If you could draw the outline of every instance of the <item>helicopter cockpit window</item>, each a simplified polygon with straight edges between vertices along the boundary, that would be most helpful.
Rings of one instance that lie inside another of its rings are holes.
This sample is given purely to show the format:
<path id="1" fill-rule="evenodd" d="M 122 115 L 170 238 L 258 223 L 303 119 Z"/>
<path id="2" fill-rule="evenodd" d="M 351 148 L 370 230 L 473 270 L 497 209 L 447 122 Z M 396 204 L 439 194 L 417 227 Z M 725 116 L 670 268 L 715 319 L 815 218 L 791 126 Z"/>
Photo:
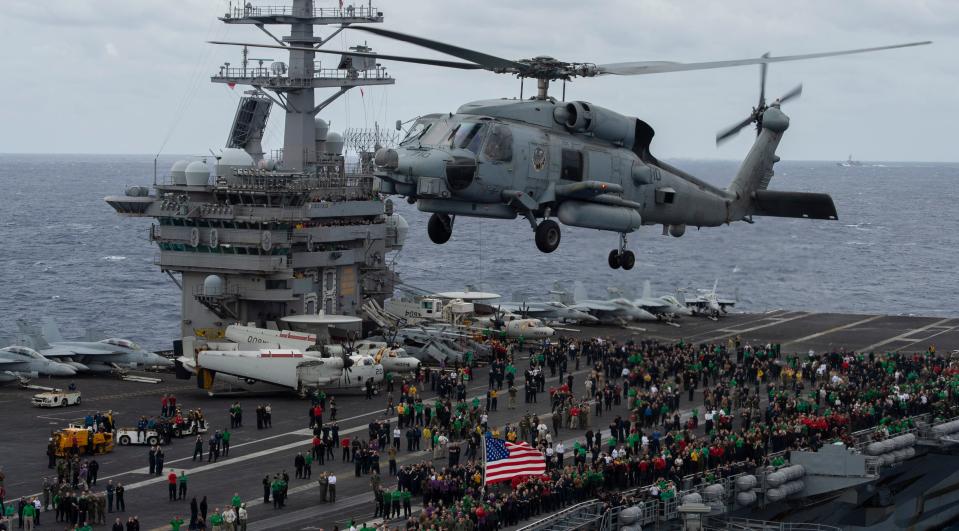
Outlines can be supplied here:
<path id="1" fill-rule="evenodd" d="M 420 138 L 420 142 L 422 145 L 435 146 L 440 145 L 446 141 L 450 135 L 451 129 L 450 124 L 445 121 L 440 121 L 434 123 L 426 130 Z"/>
<path id="2" fill-rule="evenodd" d="M 501 125 L 495 125 L 491 130 L 484 151 L 485 156 L 491 161 L 508 162 L 512 160 L 512 135 L 509 127 Z"/>
<path id="3" fill-rule="evenodd" d="M 474 123 L 462 123 L 456 130 L 451 143 L 451 147 L 471 150 L 474 154 L 478 153 L 487 132 L 486 124 Z"/>
<path id="4" fill-rule="evenodd" d="M 562 158 L 561 179 L 573 181 L 582 181 L 583 175 L 583 155 L 581 151 L 566 149 L 562 149 Z"/>
<path id="5" fill-rule="evenodd" d="M 429 131 L 436 122 L 435 120 L 430 120 L 420 119 L 415 122 L 409 130 L 404 138 L 400 143 L 400 145 L 404 145 L 422 137 Z"/>

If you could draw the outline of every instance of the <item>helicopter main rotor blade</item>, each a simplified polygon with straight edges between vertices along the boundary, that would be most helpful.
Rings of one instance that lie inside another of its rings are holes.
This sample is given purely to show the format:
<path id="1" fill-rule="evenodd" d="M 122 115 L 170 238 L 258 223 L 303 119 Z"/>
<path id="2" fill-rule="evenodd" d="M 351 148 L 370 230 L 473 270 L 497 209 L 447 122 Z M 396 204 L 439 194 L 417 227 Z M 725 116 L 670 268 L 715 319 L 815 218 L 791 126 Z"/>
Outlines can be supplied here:
<path id="1" fill-rule="evenodd" d="M 659 61 L 648 61 L 615 63 L 596 65 L 596 75 L 639 75 L 685 71 L 725 68 L 749 65 L 775 63 L 863 53 L 916 46 L 931 44 L 932 41 L 921 41 L 894 45 L 848 50 L 775 57 L 764 57 L 722 61 L 691 63 L 683 63 Z"/>
<path id="2" fill-rule="evenodd" d="M 718 133 L 717 132 L 716 141 L 717 145 L 718 145 L 734 136 L 741 130 L 751 124 L 755 120 L 754 116 L 750 116 L 740 122 Z"/>
<path id="3" fill-rule="evenodd" d="M 765 104 L 765 87 L 768 67 L 768 63 L 760 63 L 760 87 L 759 104 L 757 108 L 762 108 Z M 770 58 L 770 52 L 766 52 L 762 57 L 765 58 Z"/>
<path id="4" fill-rule="evenodd" d="M 222 45 L 243 46 L 262 48 L 270 48 L 288 50 L 295 50 L 337 55 L 344 55 L 411 63 L 468 70 L 479 70 L 485 68 L 478 64 L 422 58 L 416 58 L 365 52 L 343 51 L 318 48 L 261 44 L 221 41 L 208 41 L 209 43 Z"/>
<path id="5" fill-rule="evenodd" d="M 472 50 L 417 36 L 380 28 L 360 25 L 361 26 L 348 26 L 349 29 L 364 31 L 396 40 L 413 44 L 437 51 L 475 63 L 489 70 L 518 72 L 524 70 L 524 64 Z"/>

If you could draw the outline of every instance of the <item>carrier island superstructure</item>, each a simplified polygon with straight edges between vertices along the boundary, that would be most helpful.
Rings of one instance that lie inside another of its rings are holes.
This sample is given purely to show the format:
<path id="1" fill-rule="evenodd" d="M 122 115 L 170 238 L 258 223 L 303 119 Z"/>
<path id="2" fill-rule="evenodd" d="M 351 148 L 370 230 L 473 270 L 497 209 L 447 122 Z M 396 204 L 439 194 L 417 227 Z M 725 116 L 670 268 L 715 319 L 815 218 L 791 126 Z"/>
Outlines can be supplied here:
<path id="1" fill-rule="evenodd" d="M 290 50 L 288 62 L 250 59 L 245 48 L 239 66 L 226 63 L 210 77 L 212 82 L 249 88 L 240 99 L 224 149 L 212 151 L 210 156 L 175 162 L 168 176 L 155 177 L 153 188 L 134 186 L 123 195 L 104 198 L 120 215 L 155 218 L 148 236 L 160 248 L 155 261 L 182 289 L 181 337 L 218 337 L 226 324 L 256 322 L 260 327 L 289 315 L 318 314 L 357 314 L 367 298 L 381 301 L 392 293 L 394 276 L 386 260 L 387 253 L 402 246 L 407 225 L 376 192 L 371 161 L 379 137 L 357 134 L 350 157 L 345 156 L 343 135 L 331 132 L 318 113 L 351 88 L 395 83 L 384 68 L 364 57 L 345 55 L 321 64 L 312 51 Z M 340 7 L 316 7 L 313 0 L 294 0 L 290 6 L 234 5 L 220 18 L 223 23 L 253 25 L 281 44 L 299 47 L 321 47 L 345 25 L 383 22 L 383 14 L 371 5 Z M 286 113 L 282 149 L 266 155 L 262 143 L 266 122 L 274 106 Z M 325 38 L 314 34 L 314 27 L 332 26 Z M 318 102 L 315 93 L 318 89 L 335 89 Z M 289 27 L 287 36 L 277 37 L 275 27 Z"/>

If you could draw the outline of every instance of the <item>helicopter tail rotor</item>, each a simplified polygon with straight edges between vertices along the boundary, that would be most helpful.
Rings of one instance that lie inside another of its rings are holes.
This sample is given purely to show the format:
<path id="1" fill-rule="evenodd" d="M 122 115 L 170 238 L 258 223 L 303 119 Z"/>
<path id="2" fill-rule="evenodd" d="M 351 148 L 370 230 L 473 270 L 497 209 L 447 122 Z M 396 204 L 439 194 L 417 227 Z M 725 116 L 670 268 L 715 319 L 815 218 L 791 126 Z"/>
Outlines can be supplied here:
<path id="1" fill-rule="evenodd" d="M 801 95 L 803 87 L 801 83 L 774 101 L 771 105 L 767 105 L 765 97 L 768 63 L 760 63 L 760 87 L 759 100 L 757 105 L 745 119 L 729 127 L 718 132 L 716 138 L 717 146 L 733 137 L 750 124 L 754 124 L 758 135 L 762 129 L 762 117 L 766 110 L 771 106 L 778 106 Z M 762 56 L 765 60 L 770 58 L 769 51 Z"/>

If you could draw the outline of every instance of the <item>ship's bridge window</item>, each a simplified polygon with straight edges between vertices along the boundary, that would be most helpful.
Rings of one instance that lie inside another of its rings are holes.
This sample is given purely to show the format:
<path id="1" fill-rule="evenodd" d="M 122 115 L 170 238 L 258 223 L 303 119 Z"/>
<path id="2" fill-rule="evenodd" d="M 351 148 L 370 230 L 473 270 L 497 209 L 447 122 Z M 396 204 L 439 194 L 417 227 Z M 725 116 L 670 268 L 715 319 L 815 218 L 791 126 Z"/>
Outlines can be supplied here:
<path id="1" fill-rule="evenodd" d="M 502 125 L 496 125 L 491 128 L 487 142 L 484 149 L 484 154 L 490 161 L 505 162 L 509 162 L 512 158 L 512 146 L 513 140 L 511 130 L 509 127 Z"/>
<path id="2" fill-rule="evenodd" d="M 561 179 L 572 181 L 582 181 L 583 175 L 583 153 L 577 150 L 563 149 L 562 151 Z"/>
<path id="3" fill-rule="evenodd" d="M 486 124 L 466 122 L 457 127 L 451 141 L 451 147 L 456 148 L 467 149 L 471 151 L 475 154 L 478 153 L 487 132 Z"/>

